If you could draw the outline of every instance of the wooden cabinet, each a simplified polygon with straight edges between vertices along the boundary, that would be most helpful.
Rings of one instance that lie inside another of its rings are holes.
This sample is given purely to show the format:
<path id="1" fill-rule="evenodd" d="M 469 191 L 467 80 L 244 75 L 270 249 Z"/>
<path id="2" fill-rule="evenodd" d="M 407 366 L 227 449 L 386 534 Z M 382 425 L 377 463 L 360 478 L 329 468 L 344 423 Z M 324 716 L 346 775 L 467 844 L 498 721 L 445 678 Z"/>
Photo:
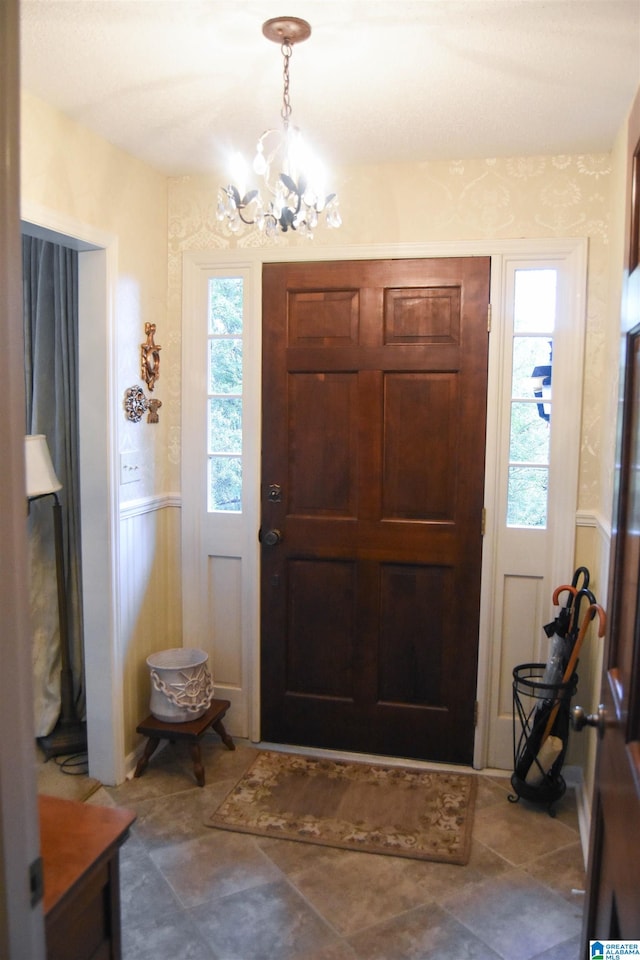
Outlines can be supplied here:
<path id="1" fill-rule="evenodd" d="M 44 909 L 47 950 L 47 960 L 121 960 L 121 951 L 119 872 L 119 849 L 127 836 L 135 815 L 127 810 L 81 803 L 41 795 L 39 799 L 40 824 L 44 882 Z"/>

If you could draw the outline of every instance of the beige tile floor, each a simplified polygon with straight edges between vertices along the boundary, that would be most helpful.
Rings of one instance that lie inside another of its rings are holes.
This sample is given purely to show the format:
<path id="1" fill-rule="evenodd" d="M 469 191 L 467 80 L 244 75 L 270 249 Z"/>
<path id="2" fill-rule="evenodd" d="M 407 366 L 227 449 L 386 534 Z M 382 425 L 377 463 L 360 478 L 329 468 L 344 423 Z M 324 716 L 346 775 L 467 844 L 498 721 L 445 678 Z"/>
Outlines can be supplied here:
<path id="1" fill-rule="evenodd" d="M 88 802 L 115 803 L 134 809 L 138 817 L 121 853 L 123 960 L 378 960 L 579 960 L 579 939 L 583 901 L 584 875 L 574 797 L 569 791 L 558 804 L 556 819 L 534 805 L 508 803 L 509 780 L 480 775 L 470 864 L 463 867 L 366 854 L 213 830 L 203 822 L 255 757 L 256 748 L 241 742 L 235 752 L 228 752 L 211 733 L 202 740 L 207 785 L 196 787 L 187 750 L 172 744 L 153 757 L 143 777 L 114 788 L 101 788 Z"/>

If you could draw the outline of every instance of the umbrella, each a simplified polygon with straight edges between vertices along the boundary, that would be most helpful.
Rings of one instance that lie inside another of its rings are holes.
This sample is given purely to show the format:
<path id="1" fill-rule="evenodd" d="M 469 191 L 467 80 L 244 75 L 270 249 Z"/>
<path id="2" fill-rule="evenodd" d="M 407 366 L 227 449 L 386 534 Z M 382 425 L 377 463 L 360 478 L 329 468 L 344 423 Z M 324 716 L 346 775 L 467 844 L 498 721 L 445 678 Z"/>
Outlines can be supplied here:
<path id="1" fill-rule="evenodd" d="M 562 678 L 561 685 L 555 684 L 555 698 L 544 699 L 538 706 L 533 724 L 517 763 L 515 774 L 531 786 L 535 786 L 543 781 L 551 772 L 556 761 L 561 754 L 568 731 L 568 727 L 563 716 L 559 719 L 560 706 L 564 699 L 570 699 L 575 670 L 580 652 L 586 633 L 591 622 L 597 614 L 599 619 L 598 637 L 604 637 L 606 625 L 606 616 L 602 607 L 594 601 L 589 604 L 572 647 Z M 575 600 L 578 605 L 580 595 L 594 596 L 584 588 L 576 594 Z M 553 729 L 557 723 L 559 729 Z"/>
<path id="2" fill-rule="evenodd" d="M 563 678 L 563 684 L 568 683 L 571 679 L 577 663 L 581 647 L 587 630 L 591 620 L 598 614 L 599 621 L 598 636 L 600 638 L 604 637 L 606 626 L 606 616 L 605 612 L 601 606 L 595 602 L 591 602 L 583 619 L 575 644 L 574 644 Z M 557 700 L 552 709 L 548 719 L 543 738 L 543 743 L 549 735 L 551 731 L 561 703 Z"/>
<path id="3" fill-rule="evenodd" d="M 556 684 L 561 682 L 577 635 L 580 604 L 582 597 L 586 596 L 590 603 L 595 603 L 595 597 L 588 590 L 590 575 L 587 567 L 578 567 L 574 573 L 571 584 L 563 585 L 556 588 L 553 595 L 553 606 L 558 605 L 560 595 L 565 592 L 570 593 L 567 601 L 554 620 L 543 628 L 550 641 L 550 651 L 543 679 L 544 684 Z M 582 578 L 582 584 L 578 587 L 579 579 Z"/>
<path id="4" fill-rule="evenodd" d="M 561 595 L 568 592 L 568 599 L 554 620 L 543 628 L 550 639 L 549 657 L 543 673 L 534 672 L 525 685 L 527 694 L 535 697 L 539 702 L 527 717 L 522 711 L 523 731 L 515 767 L 515 776 L 531 785 L 540 782 L 552 767 L 559 756 L 568 733 L 568 727 L 552 731 L 548 722 L 552 716 L 552 726 L 556 722 L 560 703 L 563 699 L 570 700 L 574 690 L 575 683 L 573 675 L 577 657 L 572 657 L 578 643 L 580 606 L 585 597 L 591 606 L 597 602 L 588 587 L 590 573 L 586 567 L 578 567 L 574 573 L 571 584 L 563 584 L 555 589 L 552 602 L 557 606 Z M 567 667 L 571 661 L 574 666 L 567 676 Z M 557 728 L 566 726 L 562 721 Z"/>

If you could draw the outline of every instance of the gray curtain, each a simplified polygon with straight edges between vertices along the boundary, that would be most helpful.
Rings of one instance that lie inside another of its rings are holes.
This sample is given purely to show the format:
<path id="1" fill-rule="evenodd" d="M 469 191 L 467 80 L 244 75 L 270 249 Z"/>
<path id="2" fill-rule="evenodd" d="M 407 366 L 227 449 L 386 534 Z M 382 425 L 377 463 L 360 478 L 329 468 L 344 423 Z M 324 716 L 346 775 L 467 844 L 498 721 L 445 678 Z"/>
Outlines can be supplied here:
<path id="1" fill-rule="evenodd" d="M 54 467 L 62 486 L 59 496 L 62 509 L 65 571 L 74 695 L 80 718 L 84 715 L 83 640 L 82 635 L 80 537 L 78 394 L 78 267 L 77 252 L 49 241 L 23 236 L 23 308 L 25 351 L 26 433 L 46 435 Z M 33 644 L 35 736 L 46 736 L 55 727 L 60 711 L 60 646 L 53 529 L 52 497 L 45 497 L 30 504 L 28 523 Z"/>

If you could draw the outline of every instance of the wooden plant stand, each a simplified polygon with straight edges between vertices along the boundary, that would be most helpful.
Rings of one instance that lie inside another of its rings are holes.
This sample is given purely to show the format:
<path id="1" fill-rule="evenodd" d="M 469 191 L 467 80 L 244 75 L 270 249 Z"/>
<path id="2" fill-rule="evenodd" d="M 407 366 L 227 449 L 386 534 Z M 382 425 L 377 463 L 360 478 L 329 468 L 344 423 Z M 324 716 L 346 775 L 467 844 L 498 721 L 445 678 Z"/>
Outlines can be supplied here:
<path id="1" fill-rule="evenodd" d="M 230 701 L 214 699 L 205 713 L 197 719 L 183 722 L 163 722 L 150 715 L 136 727 L 136 731 L 148 737 L 143 753 L 135 769 L 134 777 L 139 778 L 146 768 L 150 758 L 156 749 L 161 739 L 168 739 L 172 742 L 182 740 L 188 743 L 194 766 L 194 774 L 199 787 L 205 786 L 205 774 L 201 758 L 200 741 L 207 728 L 211 726 L 219 735 L 225 746 L 232 751 L 236 749 L 231 737 L 227 734 L 222 721 L 230 705 Z"/>

